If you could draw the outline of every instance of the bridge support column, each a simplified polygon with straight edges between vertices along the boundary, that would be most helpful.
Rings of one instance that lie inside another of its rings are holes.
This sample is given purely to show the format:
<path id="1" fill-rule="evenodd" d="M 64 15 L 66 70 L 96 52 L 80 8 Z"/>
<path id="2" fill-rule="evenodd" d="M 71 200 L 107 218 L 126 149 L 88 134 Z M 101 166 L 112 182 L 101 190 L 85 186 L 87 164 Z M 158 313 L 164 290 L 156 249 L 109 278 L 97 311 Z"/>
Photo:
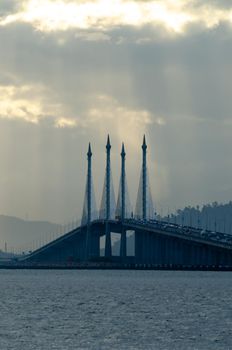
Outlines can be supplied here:
<path id="1" fill-rule="evenodd" d="M 159 236 L 156 234 L 154 238 L 154 263 L 157 264 L 159 263 Z"/>
<path id="2" fill-rule="evenodd" d="M 100 239 L 99 235 L 95 232 L 90 232 L 92 233 L 91 240 L 91 251 L 90 256 L 92 256 L 94 258 L 98 258 L 100 255 Z"/>
<path id="3" fill-rule="evenodd" d="M 91 233 L 90 226 L 89 224 L 87 227 L 86 239 L 85 254 L 85 260 L 88 260 L 91 253 L 91 242 L 90 237 Z"/>
<path id="4" fill-rule="evenodd" d="M 135 260 L 137 264 L 143 263 L 142 262 L 142 241 L 141 237 L 142 235 L 140 231 L 138 230 L 136 230 L 135 233 Z"/>
<path id="5" fill-rule="evenodd" d="M 172 265 L 174 264 L 173 253 L 174 247 L 173 242 L 173 238 L 170 238 L 169 249 L 169 264 Z"/>
<path id="6" fill-rule="evenodd" d="M 111 239 L 111 233 L 109 228 L 109 224 L 110 223 L 106 222 L 105 239 L 105 257 L 109 257 L 108 258 L 112 256 L 112 252 Z"/>
<path id="7" fill-rule="evenodd" d="M 124 260 L 127 254 L 127 249 L 126 242 L 127 244 L 126 238 L 127 240 L 126 235 L 126 231 L 123 227 L 122 230 L 121 234 L 120 249 L 120 256 L 122 260 Z"/>

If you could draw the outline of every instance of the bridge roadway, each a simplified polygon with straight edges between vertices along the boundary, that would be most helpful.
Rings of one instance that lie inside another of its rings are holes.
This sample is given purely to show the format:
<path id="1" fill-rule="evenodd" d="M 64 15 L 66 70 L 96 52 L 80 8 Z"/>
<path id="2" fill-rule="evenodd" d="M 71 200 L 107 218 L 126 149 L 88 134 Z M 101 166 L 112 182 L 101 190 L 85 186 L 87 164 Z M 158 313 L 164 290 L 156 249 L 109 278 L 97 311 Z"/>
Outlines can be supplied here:
<path id="1" fill-rule="evenodd" d="M 106 234 L 106 221 L 101 219 L 91 222 L 90 229 L 90 244 L 88 262 L 86 266 L 99 266 L 99 265 L 112 267 L 116 264 L 119 268 L 125 266 L 139 266 L 159 268 L 176 268 L 197 269 L 203 268 L 228 269 L 232 268 L 232 236 L 228 234 L 193 228 L 156 220 L 147 220 L 125 219 L 123 222 L 119 220 L 108 220 L 108 226 L 110 231 L 122 235 L 122 232 L 129 231 L 134 231 L 135 237 L 135 252 L 134 256 L 125 256 L 100 257 L 100 237 Z M 71 231 L 20 259 L 19 264 L 48 266 L 59 265 L 61 266 L 86 264 L 86 244 L 87 226 L 83 225 Z"/>

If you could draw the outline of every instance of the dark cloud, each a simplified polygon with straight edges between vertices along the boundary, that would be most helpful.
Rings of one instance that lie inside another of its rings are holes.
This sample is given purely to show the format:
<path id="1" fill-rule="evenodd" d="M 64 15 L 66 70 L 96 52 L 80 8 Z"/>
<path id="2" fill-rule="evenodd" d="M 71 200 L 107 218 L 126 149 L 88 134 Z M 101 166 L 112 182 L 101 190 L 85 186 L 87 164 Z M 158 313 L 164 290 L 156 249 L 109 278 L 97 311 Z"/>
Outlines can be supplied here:
<path id="1" fill-rule="evenodd" d="M 206 0 L 203 2 L 200 0 L 190 0 L 186 6 L 191 8 L 192 7 L 200 7 L 208 5 L 208 6 L 213 7 L 220 9 L 231 9 L 232 5 L 231 5 L 230 1 L 226 0 Z"/>
<path id="2" fill-rule="evenodd" d="M 0 39 L 3 44 L 3 52 L 0 63 L 4 71 L 9 71 L 18 77 L 22 82 L 39 83 L 51 88 L 53 94 L 63 102 L 81 112 L 89 102 L 89 97 L 97 91 L 115 96 L 125 103 L 141 106 L 159 114 L 170 115 L 196 115 L 201 118 L 214 117 L 229 118 L 231 109 L 231 100 L 229 96 L 231 89 L 231 82 L 229 78 L 231 70 L 231 53 L 232 49 L 231 30 L 227 25 L 222 25 L 215 29 L 172 39 L 168 38 L 166 40 L 137 44 L 132 40 L 133 35 L 122 28 L 121 31 L 112 32 L 112 42 L 87 42 L 75 38 L 74 33 L 70 33 L 63 37 L 64 44 L 58 45 L 59 35 L 44 36 L 40 33 L 32 31 L 29 26 L 17 25 L 10 28 L 4 28 L 0 33 Z M 140 36 L 151 38 L 151 27 L 140 32 Z M 116 37 L 123 37 L 126 41 L 118 46 Z M 153 30 L 153 37 L 157 32 Z"/>
<path id="3" fill-rule="evenodd" d="M 19 1 L 15 0 L 1 0 L 0 5 L 0 17 L 2 17 L 13 13 L 16 12 L 19 7 Z"/>
<path id="4" fill-rule="evenodd" d="M 198 8 L 207 5 L 211 7 L 215 7 L 219 9 L 224 9 L 224 8 L 228 9 L 232 7 L 231 3 L 227 0 L 205 0 L 204 2 L 201 0 L 190 0 L 186 1 L 185 7 L 188 9 Z M 142 0 L 142 2 L 147 3 L 152 2 L 155 0 Z M 141 2 L 141 0 L 134 0 L 134 2 Z M 179 2 L 177 1 L 176 1 L 177 3 Z"/>

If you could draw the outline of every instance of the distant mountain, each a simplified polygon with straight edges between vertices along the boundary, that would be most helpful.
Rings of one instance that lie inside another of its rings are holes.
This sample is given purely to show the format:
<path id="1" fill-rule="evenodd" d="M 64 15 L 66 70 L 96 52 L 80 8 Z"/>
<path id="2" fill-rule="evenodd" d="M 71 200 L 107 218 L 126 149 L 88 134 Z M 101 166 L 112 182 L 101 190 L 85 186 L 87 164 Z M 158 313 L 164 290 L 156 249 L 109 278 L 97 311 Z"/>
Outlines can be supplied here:
<path id="1" fill-rule="evenodd" d="M 4 215 L 0 215 L 0 249 L 5 252 L 5 251 L 10 252 L 19 250 L 29 250 L 44 241 L 45 242 L 48 237 L 52 233 L 58 232 L 60 227 L 59 225 L 44 221 L 26 221 L 19 218 Z"/>

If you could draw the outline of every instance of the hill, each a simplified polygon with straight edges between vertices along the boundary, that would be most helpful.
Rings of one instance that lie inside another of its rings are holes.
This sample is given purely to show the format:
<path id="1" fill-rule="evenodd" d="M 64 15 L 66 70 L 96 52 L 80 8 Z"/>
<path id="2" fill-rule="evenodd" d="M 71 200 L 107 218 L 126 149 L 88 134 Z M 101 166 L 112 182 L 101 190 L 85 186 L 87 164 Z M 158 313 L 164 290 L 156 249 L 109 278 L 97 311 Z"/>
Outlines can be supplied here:
<path id="1" fill-rule="evenodd" d="M 0 249 L 5 252 L 5 251 L 12 252 L 12 251 L 17 252 L 17 250 L 27 250 L 31 249 L 40 243 L 49 233 L 53 233 L 58 232 L 60 226 L 59 225 L 44 221 L 26 221 L 19 218 L 14 217 L 10 216 L 0 215 Z"/>

